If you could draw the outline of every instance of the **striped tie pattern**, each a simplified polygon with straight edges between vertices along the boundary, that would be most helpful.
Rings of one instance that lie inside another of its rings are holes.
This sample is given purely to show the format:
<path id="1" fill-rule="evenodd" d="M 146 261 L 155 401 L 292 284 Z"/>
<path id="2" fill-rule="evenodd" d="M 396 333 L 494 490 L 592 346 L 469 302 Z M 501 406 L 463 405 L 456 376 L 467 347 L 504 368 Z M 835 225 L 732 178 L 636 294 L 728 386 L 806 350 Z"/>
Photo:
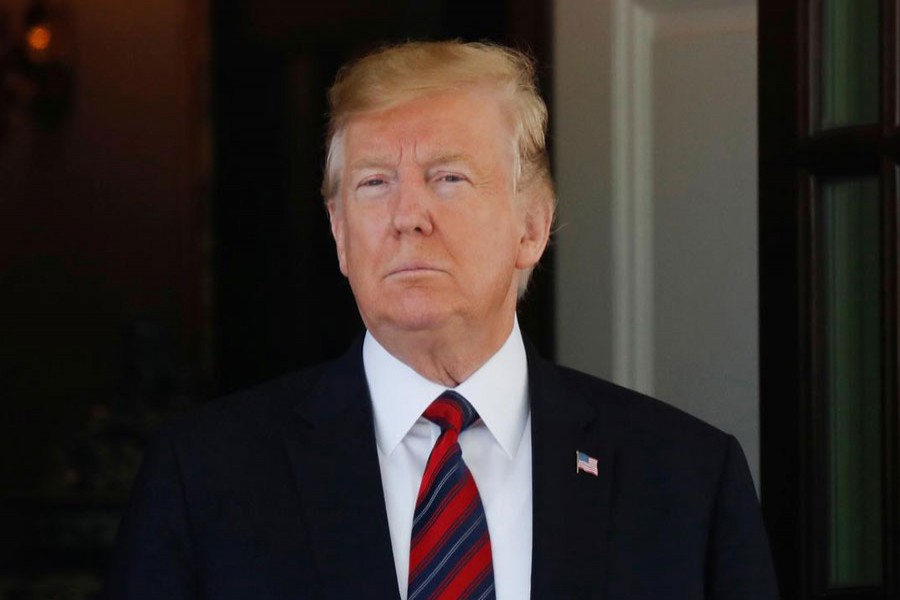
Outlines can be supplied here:
<path id="1" fill-rule="evenodd" d="M 417 498 L 412 531 L 408 588 L 408 600 L 457 600 L 461 599 L 484 600 L 495 598 L 491 548 L 484 510 L 475 482 L 464 462 L 458 440 L 459 433 L 478 419 L 478 413 L 461 395 L 448 390 L 427 408 L 423 416 L 441 427 L 441 433 L 429 457 Z"/>

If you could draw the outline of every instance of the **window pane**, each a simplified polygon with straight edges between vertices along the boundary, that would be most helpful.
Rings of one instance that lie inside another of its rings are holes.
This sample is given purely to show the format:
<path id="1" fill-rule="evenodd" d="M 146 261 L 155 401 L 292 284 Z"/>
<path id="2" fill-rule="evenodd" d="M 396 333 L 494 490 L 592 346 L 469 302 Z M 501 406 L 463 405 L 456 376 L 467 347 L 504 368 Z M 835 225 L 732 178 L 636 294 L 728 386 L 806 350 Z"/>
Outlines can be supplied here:
<path id="1" fill-rule="evenodd" d="M 837 587 L 878 584 L 882 577 L 882 450 L 881 307 L 880 298 L 881 282 L 880 213 L 878 178 L 827 181 L 822 187 L 821 218 L 822 253 L 825 331 L 826 413 L 828 424 L 828 469 L 829 587 Z"/>
<path id="2" fill-rule="evenodd" d="M 821 67 L 820 78 L 819 127 L 823 129 L 859 124 L 878 122 L 879 100 L 879 0 L 821 0 Z"/>

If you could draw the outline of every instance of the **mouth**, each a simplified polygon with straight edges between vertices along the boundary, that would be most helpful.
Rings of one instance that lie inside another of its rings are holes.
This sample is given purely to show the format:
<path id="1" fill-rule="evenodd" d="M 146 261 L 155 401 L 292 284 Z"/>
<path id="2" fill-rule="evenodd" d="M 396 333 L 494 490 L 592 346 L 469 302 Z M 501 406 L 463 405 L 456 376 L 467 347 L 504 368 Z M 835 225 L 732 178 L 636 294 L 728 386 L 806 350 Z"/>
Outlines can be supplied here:
<path id="1" fill-rule="evenodd" d="M 392 268 L 388 273 L 387 277 L 398 276 L 405 276 L 425 275 L 431 273 L 438 273 L 443 272 L 443 270 L 430 263 L 418 262 L 412 263 L 405 263 Z"/>

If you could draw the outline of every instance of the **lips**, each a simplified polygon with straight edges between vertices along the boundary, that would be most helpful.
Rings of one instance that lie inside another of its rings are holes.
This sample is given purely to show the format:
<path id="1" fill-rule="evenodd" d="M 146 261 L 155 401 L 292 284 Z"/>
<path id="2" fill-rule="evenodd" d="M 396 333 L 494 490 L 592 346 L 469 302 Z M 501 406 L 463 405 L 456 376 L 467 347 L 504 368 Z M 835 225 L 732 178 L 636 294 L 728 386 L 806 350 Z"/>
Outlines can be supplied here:
<path id="1" fill-rule="evenodd" d="M 405 275 L 425 274 L 429 272 L 443 272 L 443 269 L 431 263 L 419 261 L 415 261 L 415 262 L 403 263 L 392 268 L 388 271 L 388 276 Z"/>

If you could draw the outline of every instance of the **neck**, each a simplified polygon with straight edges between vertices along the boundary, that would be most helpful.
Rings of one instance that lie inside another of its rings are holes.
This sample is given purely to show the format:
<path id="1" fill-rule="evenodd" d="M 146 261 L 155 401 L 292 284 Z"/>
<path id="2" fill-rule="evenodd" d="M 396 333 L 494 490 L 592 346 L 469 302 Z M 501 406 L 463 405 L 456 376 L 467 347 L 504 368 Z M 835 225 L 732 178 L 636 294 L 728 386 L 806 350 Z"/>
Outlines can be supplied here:
<path id="1" fill-rule="evenodd" d="M 405 331 L 376 331 L 370 328 L 370 332 L 389 353 L 414 370 L 422 377 L 450 388 L 456 387 L 468 378 L 484 364 L 501 348 L 508 338 L 513 328 L 514 313 L 502 322 L 492 327 L 473 328 L 465 330 L 453 329 Z"/>

